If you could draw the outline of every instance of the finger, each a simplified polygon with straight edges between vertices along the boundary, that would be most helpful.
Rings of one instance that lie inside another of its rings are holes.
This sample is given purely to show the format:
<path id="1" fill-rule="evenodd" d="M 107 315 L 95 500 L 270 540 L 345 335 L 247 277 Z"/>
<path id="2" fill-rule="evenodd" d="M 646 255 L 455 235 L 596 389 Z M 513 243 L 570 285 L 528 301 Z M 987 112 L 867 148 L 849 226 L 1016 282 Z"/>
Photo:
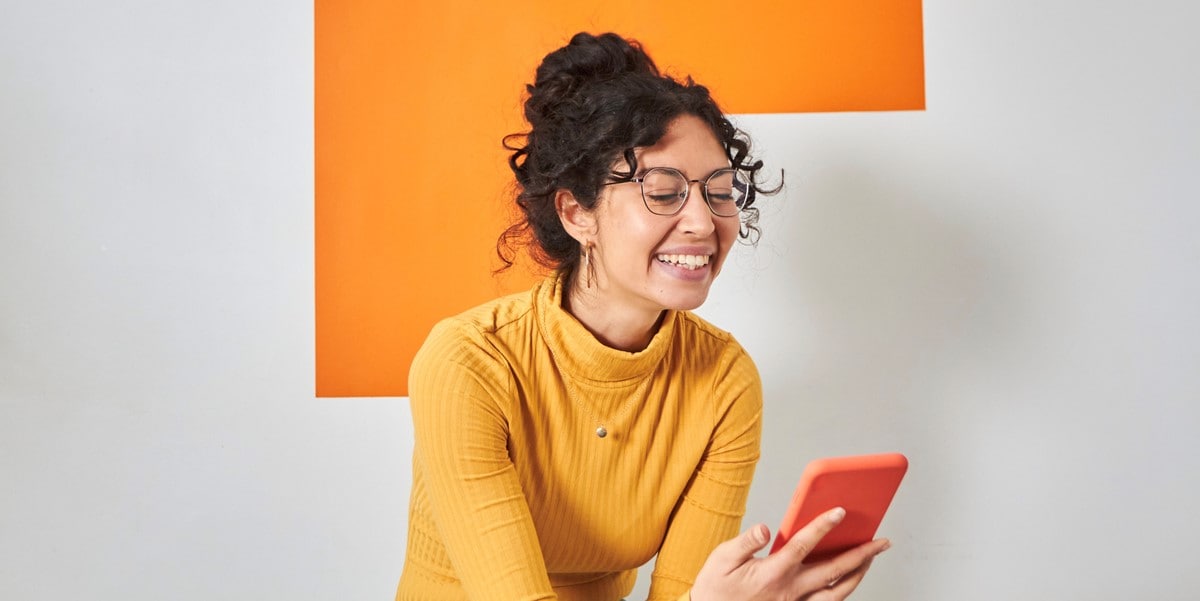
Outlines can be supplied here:
<path id="1" fill-rule="evenodd" d="M 710 561 L 716 561 L 722 568 L 727 573 L 746 563 L 769 542 L 769 531 L 764 524 L 756 524 L 739 535 L 722 543 L 716 547 L 710 555 Z"/>
<path id="2" fill-rule="evenodd" d="M 843 520 L 845 516 L 845 510 L 839 507 L 826 512 L 810 522 L 797 532 L 785 545 L 782 550 L 792 557 L 788 561 L 796 561 L 801 560 L 811 553 L 819 541 Z"/>
<path id="3" fill-rule="evenodd" d="M 841 591 L 847 595 L 856 588 L 875 557 L 890 547 L 890 542 L 885 539 L 881 539 L 858 546 L 827 561 L 816 564 L 804 574 L 805 587 L 811 589 L 823 587 L 835 592 L 832 598 L 839 599 L 844 598 Z"/>
<path id="4" fill-rule="evenodd" d="M 868 559 L 857 568 L 828 587 L 833 599 L 839 600 L 847 598 L 859 585 L 863 580 L 873 561 L 874 557 Z"/>
<path id="5" fill-rule="evenodd" d="M 847 598 L 857 587 L 862 580 L 865 574 L 865 565 L 840 578 L 837 582 L 830 585 L 813 590 L 802 598 L 806 601 L 841 601 Z"/>

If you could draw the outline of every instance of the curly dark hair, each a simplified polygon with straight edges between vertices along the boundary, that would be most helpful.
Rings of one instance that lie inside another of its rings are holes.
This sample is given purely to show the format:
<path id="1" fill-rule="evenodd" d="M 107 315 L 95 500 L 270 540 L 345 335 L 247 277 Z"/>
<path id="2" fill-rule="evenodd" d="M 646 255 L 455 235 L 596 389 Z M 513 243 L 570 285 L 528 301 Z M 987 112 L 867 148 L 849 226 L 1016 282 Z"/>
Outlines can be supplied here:
<path id="1" fill-rule="evenodd" d="M 501 233 L 496 249 L 505 270 L 513 264 L 517 247 L 526 247 L 535 261 L 548 268 L 573 271 L 580 258 L 580 245 L 564 230 L 556 211 L 555 196 L 558 189 L 568 189 L 583 208 L 594 209 L 603 183 L 613 181 L 629 181 L 637 174 L 635 148 L 655 145 L 664 135 L 672 120 L 687 113 L 703 120 L 722 144 L 733 167 L 742 171 L 750 187 L 741 217 L 740 239 L 757 240 L 758 209 L 752 206 L 757 194 L 773 194 L 781 188 L 761 189 L 756 178 L 763 162 L 750 158 L 750 138 L 731 124 L 705 87 L 688 78 L 682 82 L 662 73 L 638 42 L 610 33 L 595 35 L 579 32 L 563 47 L 548 54 L 537 69 L 534 84 L 526 86 L 524 113 L 531 130 L 504 137 L 504 147 L 512 152 L 508 162 L 517 180 L 518 221 Z M 623 157 L 627 170 L 613 170 L 613 164 Z"/>

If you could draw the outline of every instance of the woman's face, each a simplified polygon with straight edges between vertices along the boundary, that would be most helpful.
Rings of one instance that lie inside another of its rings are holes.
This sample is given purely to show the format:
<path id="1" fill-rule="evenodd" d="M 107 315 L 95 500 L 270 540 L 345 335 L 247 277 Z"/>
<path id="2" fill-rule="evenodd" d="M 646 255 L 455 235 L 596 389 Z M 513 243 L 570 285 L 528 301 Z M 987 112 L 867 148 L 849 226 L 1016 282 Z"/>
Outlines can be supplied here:
<path id="1" fill-rule="evenodd" d="M 605 186 L 595 210 L 596 236 L 591 258 L 600 300 L 606 304 L 615 303 L 626 309 L 654 311 L 665 309 L 694 309 L 702 304 L 738 233 L 740 225 L 738 216 L 722 217 L 714 215 L 705 203 L 701 184 L 691 183 L 685 206 L 676 215 L 666 216 L 651 213 L 642 201 L 640 185 L 632 183 Z M 654 167 L 672 167 L 683 173 L 688 180 L 703 180 L 715 171 L 729 166 L 729 161 L 718 139 L 703 121 L 693 115 L 683 115 L 673 120 L 664 136 L 657 144 L 636 150 L 639 175 Z"/>

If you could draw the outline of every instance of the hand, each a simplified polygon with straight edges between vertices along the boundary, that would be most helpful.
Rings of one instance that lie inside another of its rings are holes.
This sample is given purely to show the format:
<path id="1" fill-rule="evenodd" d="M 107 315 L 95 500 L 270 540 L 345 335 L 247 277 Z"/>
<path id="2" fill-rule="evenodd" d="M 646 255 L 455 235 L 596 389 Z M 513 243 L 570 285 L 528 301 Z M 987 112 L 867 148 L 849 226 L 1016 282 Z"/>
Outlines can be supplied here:
<path id="1" fill-rule="evenodd" d="M 716 547 L 698 574 L 691 593 L 691 601 L 775 600 L 838 601 L 847 598 L 862 580 L 873 558 L 890 547 L 889 540 L 880 539 L 863 544 L 826 561 L 809 564 L 801 563 L 815 545 L 844 518 L 845 511 L 838 508 L 825 513 L 802 528 L 775 554 L 760 558 L 754 557 L 770 540 L 767 526 L 759 524 Z"/>

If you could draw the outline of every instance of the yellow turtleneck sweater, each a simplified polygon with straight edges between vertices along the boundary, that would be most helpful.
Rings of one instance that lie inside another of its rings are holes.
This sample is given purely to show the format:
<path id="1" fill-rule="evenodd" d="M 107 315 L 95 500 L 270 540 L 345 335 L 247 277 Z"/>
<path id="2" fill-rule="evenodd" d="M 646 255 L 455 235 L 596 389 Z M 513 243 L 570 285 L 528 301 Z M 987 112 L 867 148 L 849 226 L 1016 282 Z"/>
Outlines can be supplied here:
<path id="1" fill-rule="evenodd" d="M 508 601 L 561 600 L 614 601 L 631 592 L 638 568 L 658 553 L 650 591 L 651 600 L 686 598 L 692 581 L 714 546 L 738 533 L 759 450 L 761 427 L 761 384 L 753 362 L 732 336 L 688 312 L 668 311 L 647 349 L 632 353 L 605 347 L 562 307 L 562 279 L 549 278 L 525 293 L 502 298 L 437 324 L 418 353 L 410 373 L 410 399 L 416 433 L 406 561 L 396 596 L 397 601 L 498 600 Z"/>

